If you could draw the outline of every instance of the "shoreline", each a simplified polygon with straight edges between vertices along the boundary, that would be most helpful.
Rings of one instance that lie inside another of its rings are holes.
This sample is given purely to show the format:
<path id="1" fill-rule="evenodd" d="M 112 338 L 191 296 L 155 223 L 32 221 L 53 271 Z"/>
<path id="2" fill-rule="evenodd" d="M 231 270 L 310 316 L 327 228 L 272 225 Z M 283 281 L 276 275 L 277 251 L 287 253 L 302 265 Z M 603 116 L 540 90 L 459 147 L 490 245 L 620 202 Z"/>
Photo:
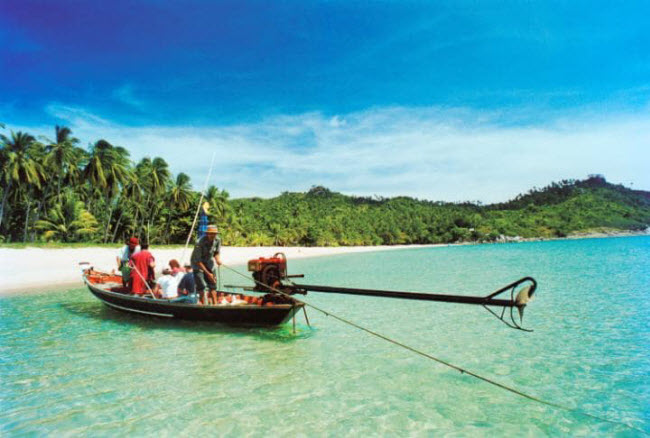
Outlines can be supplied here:
<path id="1" fill-rule="evenodd" d="M 479 244 L 488 243 L 513 243 L 528 242 L 551 241 L 576 240 L 586 239 L 601 238 L 631 237 L 644 236 L 650 236 L 650 227 L 644 231 L 607 231 L 593 232 L 577 233 L 562 237 L 540 237 L 522 238 L 518 236 L 505 238 L 507 239 L 503 241 L 487 242 L 475 242 Z"/>
<path id="2" fill-rule="evenodd" d="M 0 247 L 0 259 L 4 262 L 0 267 L 0 274 L 6 280 L 0 290 L 0 297 L 12 295 L 33 293 L 43 289 L 54 290 L 68 289 L 77 286 L 82 287 L 80 262 L 88 262 L 97 269 L 108 272 L 116 268 L 116 257 L 119 247 L 43 248 L 28 246 L 24 248 L 14 248 Z M 268 257 L 278 252 L 284 252 L 288 260 L 347 254 L 407 249 L 489 244 L 505 244 L 548 241 L 622 237 L 649 236 L 649 232 L 629 232 L 600 232 L 577 234 L 565 237 L 541 238 L 511 238 L 507 241 L 495 242 L 467 242 L 443 244 L 359 246 L 340 247 L 222 247 L 222 261 L 227 266 L 244 266 L 248 260 L 263 256 Z M 162 268 L 172 258 L 181 260 L 184 246 L 179 246 L 175 248 L 151 249 L 157 263 L 156 271 L 158 276 Z M 188 249 L 184 258 L 188 260 L 192 250 Z"/>
<path id="3" fill-rule="evenodd" d="M 4 283 L 0 289 L 0 296 L 32 293 L 46 288 L 50 290 L 54 289 L 71 288 L 77 286 L 82 287 L 80 262 L 88 262 L 96 269 L 107 272 L 117 268 L 116 258 L 119 246 L 113 248 L 97 247 L 69 248 L 40 248 L 36 247 L 16 248 L 0 248 L 0 259 L 4 261 L 0 267 L 0 274 L 4 279 Z M 427 245 L 364 246 L 340 247 L 222 247 L 222 262 L 228 266 L 243 266 L 251 259 L 261 257 L 269 257 L 278 252 L 283 252 L 289 260 L 345 254 L 429 247 L 448 246 L 447 244 L 433 244 Z M 151 251 L 156 259 L 156 270 L 157 276 L 170 259 L 182 260 L 183 247 L 158 249 L 154 246 Z M 185 254 L 185 261 L 189 260 L 191 248 Z"/>

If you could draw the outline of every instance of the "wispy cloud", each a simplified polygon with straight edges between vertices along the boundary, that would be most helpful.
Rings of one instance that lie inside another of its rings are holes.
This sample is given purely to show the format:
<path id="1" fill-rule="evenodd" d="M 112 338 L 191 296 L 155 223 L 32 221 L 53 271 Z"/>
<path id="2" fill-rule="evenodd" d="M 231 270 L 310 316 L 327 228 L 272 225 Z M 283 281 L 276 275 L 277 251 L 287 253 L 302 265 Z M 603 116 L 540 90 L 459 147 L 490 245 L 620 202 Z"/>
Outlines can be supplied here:
<path id="1" fill-rule="evenodd" d="M 188 172 L 196 188 L 202 186 L 213 152 L 217 155 L 211 183 L 228 190 L 234 196 L 274 196 L 283 191 L 303 191 L 317 183 L 348 194 L 393 196 L 405 195 L 434 200 L 460 201 L 464 200 L 503 201 L 531 188 L 566 178 L 582 178 L 591 173 L 604 173 L 610 180 L 650 189 L 650 114 L 611 114 L 606 116 L 587 111 L 554 118 L 549 122 L 533 124 L 512 123 L 522 115 L 464 109 L 426 108 L 382 108 L 331 117 L 318 113 L 276 117 L 254 123 L 224 126 L 132 127 L 118 125 L 80 109 L 50 104 L 49 111 L 67 122 L 76 136 L 88 142 L 103 138 L 114 144 L 128 147 L 135 161 L 146 155 L 165 157 L 174 172 Z M 32 132 L 52 128 L 23 127 Z"/>
<path id="2" fill-rule="evenodd" d="M 112 94 L 113 98 L 119 102 L 138 109 L 143 109 L 144 105 L 143 101 L 135 97 L 134 85 L 127 83 L 115 89 Z"/>
<path id="3" fill-rule="evenodd" d="M 111 124 L 108 120 L 100 117 L 82 108 L 58 103 L 52 103 L 46 106 L 45 111 L 48 114 L 59 119 L 67 121 L 69 125 L 79 130 L 92 130 L 109 127 Z"/>

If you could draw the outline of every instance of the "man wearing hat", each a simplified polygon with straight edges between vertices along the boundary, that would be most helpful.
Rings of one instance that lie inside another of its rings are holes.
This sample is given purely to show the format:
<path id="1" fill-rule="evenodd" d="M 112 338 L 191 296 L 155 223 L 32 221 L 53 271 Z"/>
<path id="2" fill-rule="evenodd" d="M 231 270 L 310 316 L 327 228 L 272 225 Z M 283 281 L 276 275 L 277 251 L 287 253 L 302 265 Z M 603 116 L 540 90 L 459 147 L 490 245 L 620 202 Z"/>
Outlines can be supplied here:
<path id="1" fill-rule="evenodd" d="M 210 291 L 210 296 L 213 303 L 217 304 L 216 283 L 216 265 L 221 265 L 220 251 L 221 241 L 217 235 L 219 231 L 215 225 L 208 225 L 205 236 L 201 237 L 197 242 L 193 250 L 191 257 L 191 264 L 195 281 L 196 290 L 199 294 L 201 304 L 206 304 L 205 295 L 205 290 L 207 286 Z"/>
<path id="2" fill-rule="evenodd" d="M 130 272 L 129 261 L 132 255 L 139 252 L 141 249 L 138 238 L 136 237 L 132 237 L 126 241 L 126 245 L 119 250 L 116 258 L 117 262 L 118 270 L 122 273 L 123 285 L 126 287 L 130 277 Z"/>

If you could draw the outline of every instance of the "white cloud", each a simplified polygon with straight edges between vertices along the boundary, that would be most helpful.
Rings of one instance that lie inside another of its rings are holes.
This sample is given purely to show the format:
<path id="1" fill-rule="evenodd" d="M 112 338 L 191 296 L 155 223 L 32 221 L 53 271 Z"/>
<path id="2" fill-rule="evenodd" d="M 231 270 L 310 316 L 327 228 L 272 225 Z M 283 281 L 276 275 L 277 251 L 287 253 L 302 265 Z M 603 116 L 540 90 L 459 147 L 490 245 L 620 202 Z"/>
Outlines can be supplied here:
<path id="1" fill-rule="evenodd" d="M 283 191 L 305 191 L 312 185 L 319 184 L 348 194 L 393 196 L 404 195 L 434 200 L 460 201 L 464 200 L 503 201 L 531 188 L 566 178 L 583 178 L 592 173 L 602 173 L 611 181 L 627 184 L 633 183 L 635 188 L 650 189 L 650 114 L 595 115 L 587 111 L 533 125 L 512 125 L 521 119 L 521 113 L 512 114 L 461 109 L 427 108 L 384 108 L 327 117 L 318 113 L 274 117 L 256 123 L 225 126 L 128 127 L 115 124 L 80 109 L 50 104 L 48 111 L 67 122 L 76 136 L 88 143 L 103 138 L 114 144 L 128 147 L 134 160 L 147 156 L 161 156 L 168 161 L 173 172 L 184 172 L 190 175 L 196 188 L 203 186 L 213 152 L 217 152 L 211 183 L 226 189 L 235 197 L 250 196 L 274 196 Z M 52 127 L 45 128 L 25 127 L 29 132 L 47 135 Z"/>
<path id="2" fill-rule="evenodd" d="M 142 109 L 144 106 L 143 102 L 139 99 L 135 97 L 133 85 L 127 83 L 113 90 L 112 96 L 118 101 L 125 104 L 135 108 Z"/>
<path id="3" fill-rule="evenodd" d="M 65 105 L 57 103 L 51 103 L 45 108 L 45 112 L 56 118 L 67 121 L 70 126 L 80 130 L 85 129 L 90 130 L 108 127 L 112 124 L 107 120 L 78 107 Z"/>

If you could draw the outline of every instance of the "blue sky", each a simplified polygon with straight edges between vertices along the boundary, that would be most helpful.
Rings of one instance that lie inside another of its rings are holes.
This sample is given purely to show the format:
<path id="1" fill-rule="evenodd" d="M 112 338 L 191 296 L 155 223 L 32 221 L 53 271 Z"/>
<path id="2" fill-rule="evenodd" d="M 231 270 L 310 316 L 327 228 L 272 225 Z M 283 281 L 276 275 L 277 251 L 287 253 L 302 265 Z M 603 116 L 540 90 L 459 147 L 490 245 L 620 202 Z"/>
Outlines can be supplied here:
<path id="1" fill-rule="evenodd" d="M 611 180 L 650 190 L 650 34 L 648 2 L 458 1 L 449 2 L 163 1 L 59 1 L 0 0 L 0 120 L 10 129 L 49 134 L 55 124 L 69 125 L 84 144 L 103 138 L 132 150 L 134 160 L 150 154 L 166 157 L 175 172 L 189 172 L 196 186 L 201 186 L 213 151 L 219 168 L 211 182 L 238 196 L 273 196 L 285 190 L 305 190 L 316 183 L 350 194 L 408 195 L 431 199 L 499 201 L 556 179 L 585 177 L 588 173 L 603 173 Z"/>

